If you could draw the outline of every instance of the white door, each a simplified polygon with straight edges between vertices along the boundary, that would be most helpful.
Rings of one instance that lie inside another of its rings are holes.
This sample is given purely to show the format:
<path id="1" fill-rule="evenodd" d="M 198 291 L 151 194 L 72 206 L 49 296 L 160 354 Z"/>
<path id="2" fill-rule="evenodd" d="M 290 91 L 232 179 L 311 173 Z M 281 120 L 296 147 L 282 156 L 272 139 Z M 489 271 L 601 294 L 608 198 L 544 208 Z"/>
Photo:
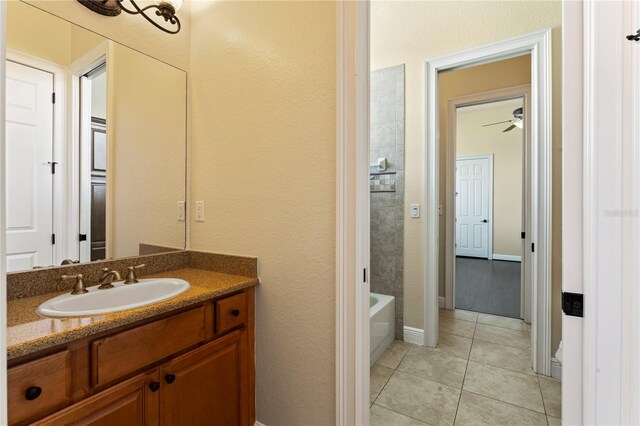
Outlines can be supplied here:
<path id="1" fill-rule="evenodd" d="M 485 258 L 489 257 L 489 217 L 491 205 L 490 170 L 490 160 L 486 157 L 478 158 L 458 159 L 456 163 L 456 256 L 463 256 Z"/>
<path id="2" fill-rule="evenodd" d="M 51 162 L 53 153 L 53 74 L 7 60 L 6 77 L 6 172 L 7 271 L 31 269 L 35 266 L 47 266 L 54 264 L 53 235 L 53 179 Z"/>

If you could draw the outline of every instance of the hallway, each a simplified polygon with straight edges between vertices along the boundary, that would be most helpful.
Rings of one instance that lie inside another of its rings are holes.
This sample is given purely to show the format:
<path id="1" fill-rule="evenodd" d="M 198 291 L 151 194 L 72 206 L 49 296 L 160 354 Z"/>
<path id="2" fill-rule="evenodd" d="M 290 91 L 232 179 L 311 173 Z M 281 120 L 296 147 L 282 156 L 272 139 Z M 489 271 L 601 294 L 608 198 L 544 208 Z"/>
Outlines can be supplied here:
<path id="1" fill-rule="evenodd" d="M 481 425 L 552 425 L 561 424 L 560 381 L 535 374 L 530 367 L 529 327 L 520 320 L 461 310 L 450 311 L 440 310 L 440 343 L 437 349 L 426 348 L 396 340 L 371 369 L 371 425 Z"/>

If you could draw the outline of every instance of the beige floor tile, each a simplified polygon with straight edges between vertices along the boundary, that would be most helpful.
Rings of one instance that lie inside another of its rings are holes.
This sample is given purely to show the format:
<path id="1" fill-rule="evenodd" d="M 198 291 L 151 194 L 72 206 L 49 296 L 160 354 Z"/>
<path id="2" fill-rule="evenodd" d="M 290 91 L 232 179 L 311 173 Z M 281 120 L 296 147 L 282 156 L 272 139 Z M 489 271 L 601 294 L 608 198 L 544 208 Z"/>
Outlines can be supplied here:
<path id="1" fill-rule="evenodd" d="M 446 317 L 456 319 L 464 320 L 474 322 L 476 322 L 478 318 L 478 313 L 470 311 L 462 310 L 452 310 L 440 309 L 440 317 Z"/>
<path id="2" fill-rule="evenodd" d="M 441 332 L 439 335 L 438 347 L 434 349 L 434 350 L 449 354 L 461 358 L 468 359 L 472 343 L 472 339 Z"/>
<path id="3" fill-rule="evenodd" d="M 409 349 L 413 347 L 417 347 L 417 345 L 413 345 L 400 340 L 395 340 L 387 349 L 378 359 L 376 363 L 383 366 L 394 369 L 398 366 L 403 357 L 405 356 Z"/>
<path id="4" fill-rule="evenodd" d="M 374 402 L 377 397 L 384 386 L 393 373 L 394 371 L 393 369 L 376 364 L 370 370 L 370 403 Z"/>
<path id="5" fill-rule="evenodd" d="M 542 413 L 544 413 L 544 408 L 537 377 L 470 361 L 469 362 L 463 388 L 465 390 Z"/>
<path id="6" fill-rule="evenodd" d="M 454 421 L 460 390 L 435 382 L 415 376 L 396 371 L 389 380 L 387 384 L 376 400 L 376 404 L 432 425 L 451 425 Z"/>
<path id="7" fill-rule="evenodd" d="M 478 316 L 478 323 L 516 330 L 526 331 L 526 324 L 523 320 L 519 319 L 480 313 Z"/>
<path id="8" fill-rule="evenodd" d="M 531 356 L 531 351 L 528 349 L 523 349 L 475 339 L 472 346 L 470 356 L 470 360 L 523 373 L 527 374 L 536 375 L 532 369 Z"/>
<path id="9" fill-rule="evenodd" d="M 496 327 L 483 324 L 478 324 L 476 328 L 475 339 L 478 339 L 503 345 L 516 347 L 529 350 L 530 346 L 529 334 L 525 331 L 513 330 L 500 327 Z"/>
<path id="10" fill-rule="evenodd" d="M 560 418 L 553 417 L 551 416 L 547 416 L 548 424 L 550 426 L 561 426 L 562 424 L 562 422 Z"/>
<path id="11" fill-rule="evenodd" d="M 469 338 L 473 338 L 476 326 L 475 322 L 466 321 L 452 318 L 445 317 L 441 317 L 439 323 L 439 327 L 441 332 L 447 333 Z"/>
<path id="12" fill-rule="evenodd" d="M 383 407 L 373 404 L 370 409 L 370 425 L 373 426 L 422 426 L 426 424 Z"/>
<path id="13" fill-rule="evenodd" d="M 455 425 L 489 425 L 493 426 L 506 425 L 547 425 L 547 420 L 544 414 L 533 411 L 510 404 L 502 402 L 469 392 L 463 391 L 461 397 L 455 421 Z"/>
<path id="14" fill-rule="evenodd" d="M 427 348 L 410 349 L 398 367 L 398 371 L 417 376 L 461 389 L 463 383 L 467 362 L 466 360 Z"/>
<path id="15" fill-rule="evenodd" d="M 547 415 L 554 417 L 561 418 L 561 382 L 557 380 L 548 378 L 539 377 L 541 389 L 544 401 L 545 408 Z"/>

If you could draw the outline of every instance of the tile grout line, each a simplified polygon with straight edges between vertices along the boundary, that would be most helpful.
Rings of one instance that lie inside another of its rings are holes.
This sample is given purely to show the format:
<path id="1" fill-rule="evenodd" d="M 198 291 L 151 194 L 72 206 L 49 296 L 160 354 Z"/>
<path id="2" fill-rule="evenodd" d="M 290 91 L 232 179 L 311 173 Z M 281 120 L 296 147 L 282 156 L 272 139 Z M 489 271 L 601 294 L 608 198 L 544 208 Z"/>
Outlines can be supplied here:
<path id="1" fill-rule="evenodd" d="M 397 370 L 399 366 L 406 356 L 408 354 L 409 350 L 407 350 L 398 363 L 389 377 L 385 382 L 381 389 L 376 396 L 376 397 L 372 403 L 371 401 L 371 404 L 375 404 L 375 403 L 381 394 L 393 375 L 394 375 Z M 394 410 L 390 410 L 394 412 L 396 411 Z M 402 413 L 397 413 L 400 414 Z"/>

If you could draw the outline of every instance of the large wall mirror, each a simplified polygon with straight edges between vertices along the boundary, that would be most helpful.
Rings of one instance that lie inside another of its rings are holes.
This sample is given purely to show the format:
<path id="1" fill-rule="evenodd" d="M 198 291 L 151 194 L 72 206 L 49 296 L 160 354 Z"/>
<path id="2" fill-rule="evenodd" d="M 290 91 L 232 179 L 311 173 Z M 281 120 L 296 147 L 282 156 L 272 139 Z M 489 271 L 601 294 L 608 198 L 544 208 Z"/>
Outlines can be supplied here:
<path id="1" fill-rule="evenodd" d="M 7 48 L 6 117 L 7 269 L 12 272 L 73 262 L 88 262 L 185 248 L 186 146 L 186 75 L 184 71 L 110 40 L 20 1 L 7 2 Z"/>

